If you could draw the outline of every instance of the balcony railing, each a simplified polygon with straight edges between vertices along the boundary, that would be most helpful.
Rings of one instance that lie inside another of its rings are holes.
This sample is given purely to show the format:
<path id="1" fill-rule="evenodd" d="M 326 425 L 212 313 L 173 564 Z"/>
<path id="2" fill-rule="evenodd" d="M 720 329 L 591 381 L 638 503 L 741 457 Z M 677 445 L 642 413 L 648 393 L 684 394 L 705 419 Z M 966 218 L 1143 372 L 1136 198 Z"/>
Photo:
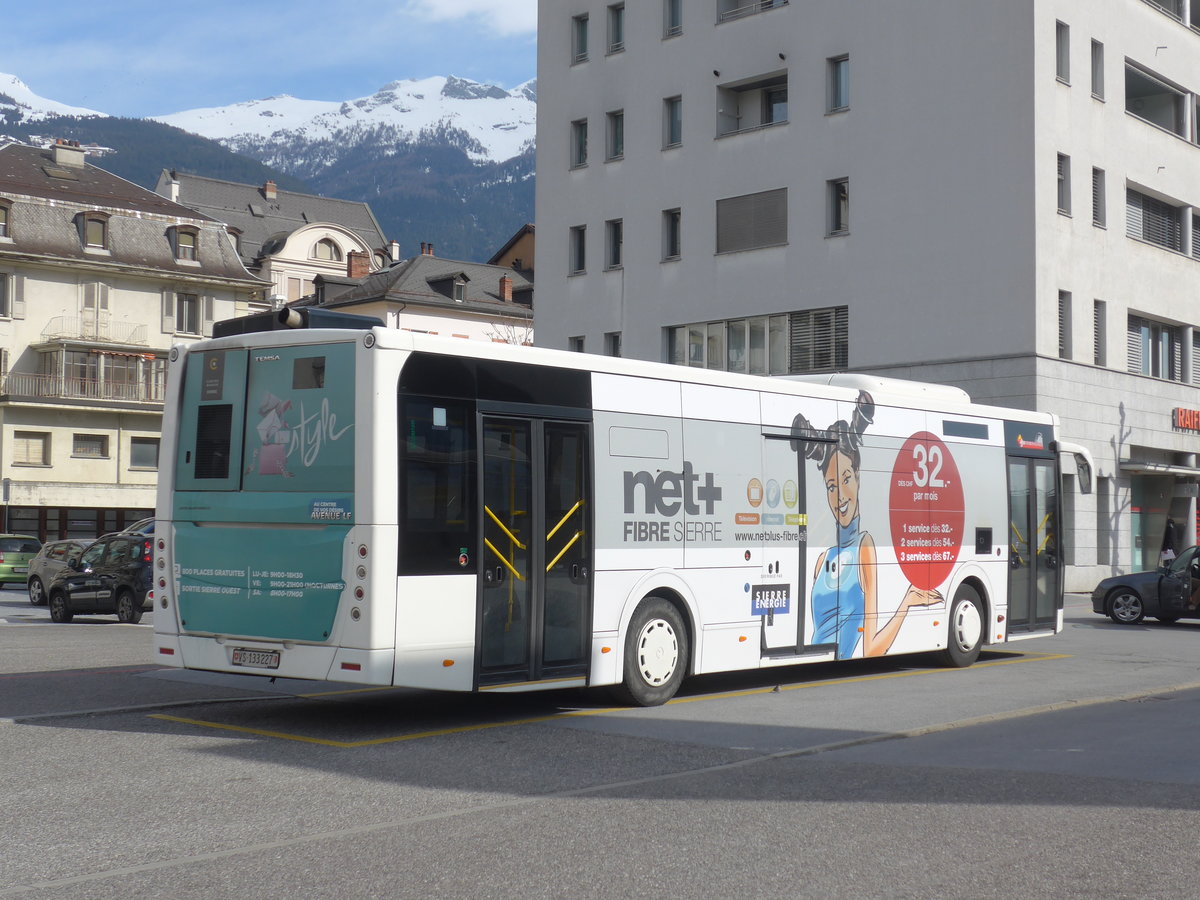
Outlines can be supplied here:
<path id="1" fill-rule="evenodd" d="M 162 383 L 124 383 L 50 375 L 19 373 L 9 373 L 0 378 L 0 395 L 23 398 L 99 400 L 163 404 L 165 387 Z"/>
<path id="2" fill-rule="evenodd" d="M 771 9 L 788 5 L 789 0 L 719 0 L 718 7 L 718 21 L 722 22 L 755 14 Z"/>
<path id="3" fill-rule="evenodd" d="M 47 341 L 62 340 L 81 340 L 126 344 L 147 345 L 147 325 L 125 322 L 112 322 L 107 314 L 96 317 L 82 317 L 60 316 L 51 318 L 42 333 L 42 338 Z"/>

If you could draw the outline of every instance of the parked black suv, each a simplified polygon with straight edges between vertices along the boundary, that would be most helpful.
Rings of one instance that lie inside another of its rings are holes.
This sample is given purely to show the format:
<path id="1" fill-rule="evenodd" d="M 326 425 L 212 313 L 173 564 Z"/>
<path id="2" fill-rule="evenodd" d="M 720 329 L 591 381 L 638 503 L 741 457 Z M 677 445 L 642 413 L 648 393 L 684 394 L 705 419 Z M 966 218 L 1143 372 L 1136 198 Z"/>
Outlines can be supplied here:
<path id="1" fill-rule="evenodd" d="M 60 623 L 70 622 L 76 613 L 115 613 L 121 623 L 138 623 L 145 609 L 152 605 L 152 537 L 139 533 L 126 532 L 102 536 L 53 578 L 47 588 L 51 620 Z"/>

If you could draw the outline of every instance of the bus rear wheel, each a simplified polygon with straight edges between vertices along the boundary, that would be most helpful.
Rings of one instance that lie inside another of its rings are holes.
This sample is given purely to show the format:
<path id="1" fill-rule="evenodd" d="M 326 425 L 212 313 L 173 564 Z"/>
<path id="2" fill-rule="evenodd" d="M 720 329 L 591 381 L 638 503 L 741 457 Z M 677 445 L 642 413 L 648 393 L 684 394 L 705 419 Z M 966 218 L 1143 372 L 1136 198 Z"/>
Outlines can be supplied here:
<path id="1" fill-rule="evenodd" d="M 984 624 L 983 603 L 975 589 L 965 583 L 957 589 L 950 606 L 947 648 L 940 653 L 940 660 L 946 667 L 966 667 L 972 665 L 979 656 L 984 636 Z"/>
<path id="2" fill-rule="evenodd" d="M 686 672 L 689 655 L 688 637 L 682 617 L 675 606 L 663 598 L 651 596 L 646 598 L 640 603 L 631 620 L 626 639 L 622 685 L 617 690 L 618 698 L 632 705 L 654 706 L 663 704 L 676 693 Z"/>

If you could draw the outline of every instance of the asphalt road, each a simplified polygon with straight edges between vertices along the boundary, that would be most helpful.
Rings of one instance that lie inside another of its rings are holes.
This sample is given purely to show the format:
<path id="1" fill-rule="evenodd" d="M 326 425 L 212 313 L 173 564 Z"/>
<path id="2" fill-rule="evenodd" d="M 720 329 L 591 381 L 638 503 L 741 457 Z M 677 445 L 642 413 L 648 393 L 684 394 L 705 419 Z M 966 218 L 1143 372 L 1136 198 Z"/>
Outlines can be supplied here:
<path id="1" fill-rule="evenodd" d="M 1200 624 L 1117 626 L 1091 613 L 1085 597 L 1070 597 L 1064 635 L 1014 644 L 965 670 L 942 670 L 921 657 L 692 679 L 674 702 L 658 709 L 613 709 L 600 694 L 579 691 L 482 697 L 207 675 L 160 669 L 151 658 L 151 628 L 96 615 L 57 626 L 10 588 L 0 601 L 0 898 L 471 897 L 1193 897 L 1200 893 L 1200 867 L 1190 845 L 1200 823 Z"/>

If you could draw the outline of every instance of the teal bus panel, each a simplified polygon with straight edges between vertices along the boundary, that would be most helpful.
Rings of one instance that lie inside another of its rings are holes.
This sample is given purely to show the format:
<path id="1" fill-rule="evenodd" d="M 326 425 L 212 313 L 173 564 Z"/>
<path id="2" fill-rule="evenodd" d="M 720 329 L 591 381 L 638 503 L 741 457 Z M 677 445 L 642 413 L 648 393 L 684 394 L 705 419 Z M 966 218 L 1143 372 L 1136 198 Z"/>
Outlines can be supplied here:
<path id="1" fill-rule="evenodd" d="M 264 348 L 250 351 L 248 361 L 242 477 L 242 490 L 265 492 L 353 492 L 355 437 L 354 423 L 355 383 L 355 345 L 349 342 Z"/>
<path id="2" fill-rule="evenodd" d="M 344 541 L 350 526 L 330 525 L 317 527 L 248 529 L 244 527 L 201 526 L 185 522 L 174 523 L 179 616 L 185 631 L 255 638 L 317 642 L 329 640 L 341 594 L 345 587 L 341 571 Z"/>
<path id="3" fill-rule="evenodd" d="M 354 523 L 354 495 L 347 492 L 327 492 L 293 493 L 178 491 L 173 495 L 172 520 L 176 522 L 211 523 L 279 524 L 348 525 Z"/>

